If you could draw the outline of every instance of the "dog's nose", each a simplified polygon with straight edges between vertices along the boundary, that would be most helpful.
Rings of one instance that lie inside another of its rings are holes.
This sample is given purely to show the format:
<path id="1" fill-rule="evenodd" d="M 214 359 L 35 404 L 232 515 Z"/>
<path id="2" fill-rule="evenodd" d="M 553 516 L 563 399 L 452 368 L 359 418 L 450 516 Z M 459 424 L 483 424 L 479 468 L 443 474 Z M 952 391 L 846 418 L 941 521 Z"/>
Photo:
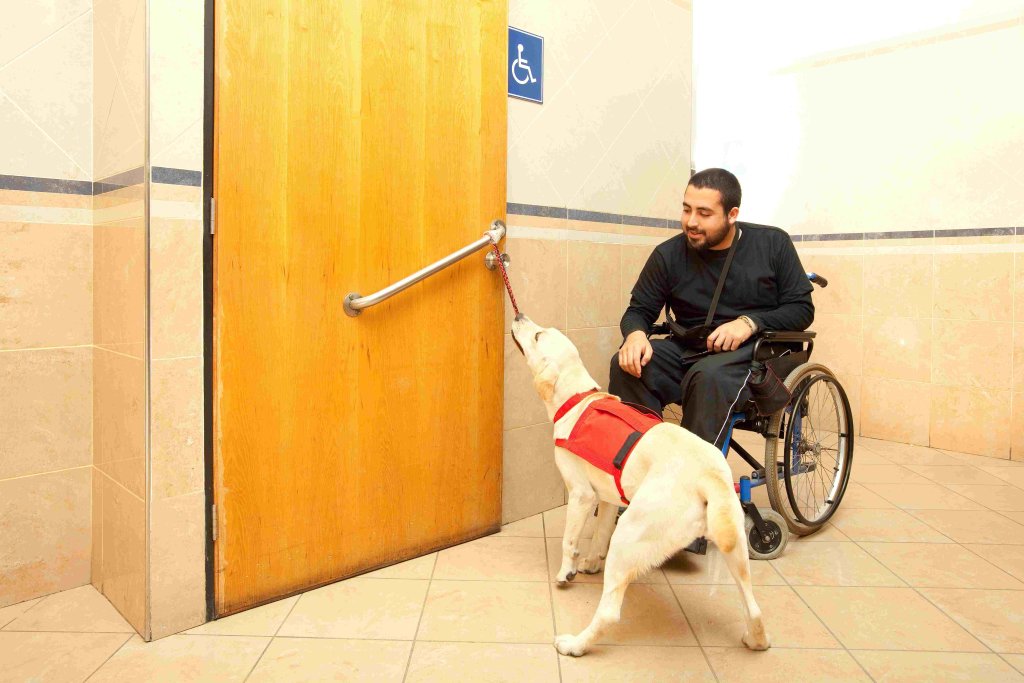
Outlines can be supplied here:
<path id="1" fill-rule="evenodd" d="M 523 320 L 525 316 L 521 313 L 519 313 L 515 316 L 514 320 L 518 322 L 519 321 Z"/>

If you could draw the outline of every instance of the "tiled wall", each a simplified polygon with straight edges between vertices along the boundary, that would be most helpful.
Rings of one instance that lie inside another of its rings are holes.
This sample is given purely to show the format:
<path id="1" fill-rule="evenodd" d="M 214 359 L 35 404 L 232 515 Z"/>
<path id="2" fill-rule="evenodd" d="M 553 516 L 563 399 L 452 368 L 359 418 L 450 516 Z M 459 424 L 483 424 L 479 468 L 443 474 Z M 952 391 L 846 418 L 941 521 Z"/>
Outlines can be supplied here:
<path id="1" fill-rule="evenodd" d="M 92 582 L 142 635 L 147 635 L 147 502 L 149 491 L 147 452 L 148 363 L 146 186 L 144 172 L 147 163 L 145 141 L 147 121 L 146 65 L 147 0 L 94 0 L 94 92 L 92 117 L 94 169 L 93 330 L 93 525 Z"/>
<path id="2" fill-rule="evenodd" d="M 150 197 L 151 435 L 151 460 L 150 593 L 152 638 L 157 638 L 201 624 L 206 620 L 205 593 L 203 319 L 203 228 L 202 212 L 204 0 L 150 0 L 151 24 L 150 68 L 151 124 L 150 143 L 154 174 Z"/>
<path id="3" fill-rule="evenodd" d="M 93 345 L 91 186 L 93 162 L 91 134 L 93 10 L 91 0 L 43 3 L 10 3 L 4 7 L 0 33 L 0 186 L 0 221 L 0 529 L 0 606 L 88 583 L 90 575 Z M 45 178 L 47 192 L 23 178 Z"/>
<path id="4" fill-rule="evenodd" d="M 1006 86 L 1006 65 L 1024 62 L 1024 14 L 1020 8 L 997 15 L 978 14 L 987 3 L 977 3 L 955 24 L 936 23 L 928 31 L 863 42 L 766 71 L 737 70 L 710 76 L 697 110 L 699 165 L 735 164 L 746 191 L 741 217 L 782 226 L 793 232 L 805 266 L 831 278 L 830 288 L 816 291 L 817 358 L 837 370 L 855 405 L 861 435 L 1003 458 L 1024 458 L 1024 242 L 1024 92 Z M 730 117 L 714 90 L 716 81 L 750 92 L 774 95 L 755 126 Z M 771 45 L 750 45 L 771 62 Z M 826 36 L 824 43 L 840 44 L 842 36 Z M 716 131 L 720 116 L 733 125 Z M 785 121 L 796 114 L 798 126 Z"/>
<path id="5" fill-rule="evenodd" d="M 674 234 L 681 211 L 682 193 L 690 172 L 691 66 L 691 8 L 689 3 L 665 0 L 545 2 L 541 0 L 511 0 L 509 25 L 545 36 L 546 81 L 544 105 L 509 99 L 508 208 L 510 276 L 521 310 L 539 324 L 563 329 L 580 349 L 587 368 L 602 386 L 607 388 L 609 361 L 621 342 L 618 325 L 634 281 L 654 246 Z M 503 518 L 507 523 L 563 504 L 565 487 L 553 463 L 551 427 L 519 352 L 506 333 Z M 506 305 L 506 323 L 511 322 L 510 306 Z"/>

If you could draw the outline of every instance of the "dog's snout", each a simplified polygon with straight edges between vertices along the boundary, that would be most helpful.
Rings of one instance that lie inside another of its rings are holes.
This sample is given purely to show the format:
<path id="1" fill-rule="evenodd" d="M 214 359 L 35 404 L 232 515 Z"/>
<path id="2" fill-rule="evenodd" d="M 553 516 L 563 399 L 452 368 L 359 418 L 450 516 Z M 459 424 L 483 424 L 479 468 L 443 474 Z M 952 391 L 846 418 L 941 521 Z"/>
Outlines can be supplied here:
<path id="1" fill-rule="evenodd" d="M 519 321 L 523 320 L 525 316 L 521 313 L 519 313 L 515 316 L 514 320 L 518 322 Z"/>

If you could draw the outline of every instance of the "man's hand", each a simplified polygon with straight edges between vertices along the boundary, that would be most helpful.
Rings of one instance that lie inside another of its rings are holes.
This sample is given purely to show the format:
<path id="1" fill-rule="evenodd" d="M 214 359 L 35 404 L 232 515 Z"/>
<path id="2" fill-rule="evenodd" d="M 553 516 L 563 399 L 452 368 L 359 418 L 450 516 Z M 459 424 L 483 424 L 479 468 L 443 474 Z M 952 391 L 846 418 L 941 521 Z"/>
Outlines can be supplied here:
<path id="1" fill-rule="evenodd" d="M 619 364 L 622 369 L 637 378 L 641 376 L 642 369 L 650 360 L 653 355 L 653 349 L 644 331 L 638 330 L 629 334 L 619 351 Z"/>
<path id="2" fill-rule="evenodd" d="M 749 325 L 742 320 L 737 319 L 719 326 L 707 339 L 707 349 L 711 352 L 733 351 L 737 349 L 752 336 L 753 332 Z"/>

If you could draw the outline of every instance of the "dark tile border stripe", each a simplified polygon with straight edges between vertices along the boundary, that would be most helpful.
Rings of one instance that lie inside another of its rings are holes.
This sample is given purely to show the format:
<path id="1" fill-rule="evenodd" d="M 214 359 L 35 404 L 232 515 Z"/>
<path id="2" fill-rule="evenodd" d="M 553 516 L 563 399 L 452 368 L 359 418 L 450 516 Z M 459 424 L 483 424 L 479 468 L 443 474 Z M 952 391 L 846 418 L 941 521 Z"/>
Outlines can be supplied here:
<path id="1" fill-rule="evenodd" d="M 9 190 L 76 195 L 99 195 L 116 190 L 140 184 L 144 181 L 144 171 L 142 166 L 95 181 L 69 180 L 0 174 L 0 190 Z M 202 171 L 159 167 L 152 167 L 152 179 L 154 183 L 196 187 L 202 187 Z"/>
<path id="2" fill-rule="evenodd" d="M 10 190 L 78 195 L 91 195 L 93 182 L 89 181 L 53 179 L 10 175 L 0 175 L 0 189 Z"/>
<path id="3" fill-rule="evenodd" d="M 1024 226 L 1009 227 L 969 228 L 958 229 L 861 232 L 818 234 L 793 234 L 790 239 L 794 242 L 861 241 L 916 238 L 1002 236 L 1024 235 Z M 506 207 L 507 213 L 516 215 L 564 218 L 612 224 L 621 224 L 671 229 L 678 229 L 679 220 L 639 216 L 625 215 L 575 209 L 515 203 L 509 202 Z"/>
<path id="4" fill-rule="evenodd" d="M 143 167 L 137 167 L 94 182 L 92 193 L 94 195 L 99 195 L 116 190 L 139 185 L 144 182 L 144 171 Z"/>
<path id="5" fill-rule="evenodd" d="M 202 172 L 193 170 L 180 169 L 161 167 L 152 167 L 152 181 L 155 183 L 196 187 L 201 187 L 202 183 Z"/>

